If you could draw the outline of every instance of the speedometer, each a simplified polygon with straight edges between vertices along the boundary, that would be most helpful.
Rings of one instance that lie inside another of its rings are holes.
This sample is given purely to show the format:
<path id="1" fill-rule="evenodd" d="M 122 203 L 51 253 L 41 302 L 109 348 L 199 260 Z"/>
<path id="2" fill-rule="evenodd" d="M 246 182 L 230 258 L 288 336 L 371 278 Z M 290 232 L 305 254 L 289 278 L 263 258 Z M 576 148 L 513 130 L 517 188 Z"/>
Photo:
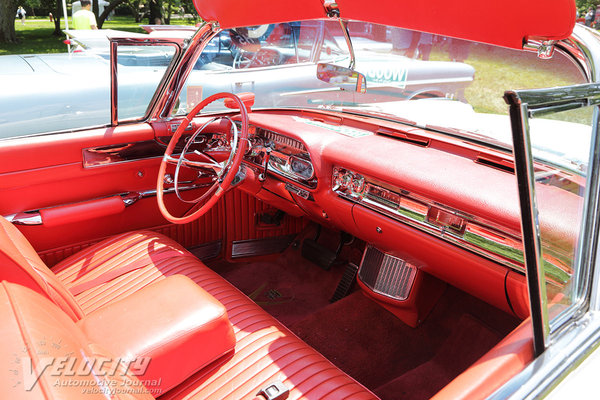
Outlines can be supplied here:
<path id="1" fill-rule="evenodd" d="M 311 179 L 314 175 L 314 170 L 312 165 L 309 161 L 296 156 L 292 156 L 289 160 L 290 168 L 293 173 L 297 175 L 303 179 L 307 180 Z"/>

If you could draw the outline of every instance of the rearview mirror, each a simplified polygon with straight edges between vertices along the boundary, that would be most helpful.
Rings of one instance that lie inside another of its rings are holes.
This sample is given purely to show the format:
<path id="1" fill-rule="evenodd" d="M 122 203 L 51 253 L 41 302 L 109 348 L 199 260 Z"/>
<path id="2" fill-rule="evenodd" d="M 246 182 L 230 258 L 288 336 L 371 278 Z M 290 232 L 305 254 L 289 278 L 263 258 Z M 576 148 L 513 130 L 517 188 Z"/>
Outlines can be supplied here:
<path id="1" fill-rule="evenodd" d="M 317 64 L 317 78 L 320 80 L 337 86 L 343 90 L 348 90 L 355 91 L 359 93 L 366 93 L 366 79 L 364 75 L 352 69 L 332 64 L 322 63 Z"/>

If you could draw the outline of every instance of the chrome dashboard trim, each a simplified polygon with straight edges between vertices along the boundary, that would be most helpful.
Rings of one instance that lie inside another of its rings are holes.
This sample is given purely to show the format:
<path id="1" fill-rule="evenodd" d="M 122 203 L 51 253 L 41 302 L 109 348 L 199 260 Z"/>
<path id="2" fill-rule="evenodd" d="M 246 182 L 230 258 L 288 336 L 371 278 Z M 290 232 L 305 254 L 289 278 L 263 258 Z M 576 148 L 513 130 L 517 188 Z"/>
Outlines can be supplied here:
<path id="1" fill-rule="evenodd" d="M 317 188 L 317 180 L 315 176 L 315 169 L 305 145 L 300 140 L 251 124 L 249 128 L 250 135 L 249 139 L 252 144 L 252 149 L 244 156 L 244 161 L 274 175 L 284 178 L 295 184 L 306 188 L 313 189 Z M 295 159 L 308 165 L 307 166 L 308 175 L 304 176 L 294 170 L 292 164 Z M 236 125 L 241 124 L 237 120 Z"/>
<path id="2" fill-rule="evenodd" d="M 268 164 L 268 171 L 281 175 L 293 181 L 299 181 L 299 183 L 310 182 L 314 177 L 314 167 L 310 161 L 298 156 L 292 155 L 291 156 L 278 151 L 272 151 Z M 302 176 L 295 172 L 292 167 L 292 161 L 294 158 L 299 159 L 309 164 L 311 173 L 309 177 Z"/>
<path id="3" fill-rule="evenodd" d="M 492 222 L 470 214 L 465 213 L 403 189 L 397 188 L 375 179 L 357 174 L 342 167 L 334 167 L 333 190 L 338 196 L 372 210 L 476 254 L 517 271 L 521 274 L 525 272 L 522 240 L 519 232 L 510 231 Z M 361 193 L 346 191 L 336 183 L 335 171 L 350 171 L 354 176 L 360 176 L 365 182 Z M 548 282 L 562 287 L 570 278 L 570 271 L 545 259 L 548 276 L 553 278 Z M 432 210 L 441 212 L 455 221 L 455 225 L 432 219 Z M 373 195 L 374 188 L 385 191 L 389 194 L 390 200 Z"/>

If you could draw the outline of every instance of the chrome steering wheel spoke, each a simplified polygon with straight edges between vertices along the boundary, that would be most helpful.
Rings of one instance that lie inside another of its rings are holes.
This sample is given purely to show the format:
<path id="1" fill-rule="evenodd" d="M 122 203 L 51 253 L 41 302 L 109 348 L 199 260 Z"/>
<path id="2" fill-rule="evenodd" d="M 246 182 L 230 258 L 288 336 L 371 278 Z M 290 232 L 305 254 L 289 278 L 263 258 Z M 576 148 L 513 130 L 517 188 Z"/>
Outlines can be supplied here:
<path id="1" fill-rule="evenodd" d="M 215 160 L 207 161 L 200 161 L 190 160 L 181 155 L 178 157 L 164 155 L 164 161 L 170 164 L 180 166 L 184 166 L 192 168 L 209 169 L 218 174 L 223 171 L 226 167 L 226 162 L 219 162 Z M 210 159 L 210 157 L 202 153 L 195 151 L 194 153 L 205 157 Z"/>
<path id="2" fill-rule="evenodd" d="M 165 162 L 175 163 L 176 167 L 174 177 L 174 187 L 176 195 L 180 201 L 187 203 L 196 203 L 202 200 L 205 196 L 203 195 L 196 199 L 190 201 L 182 198 L 179 192 L 179 181 L 180 169 L 182 165 L 189 167 L 212 170 L 216 176 L 215 180 L 221 182 L 231 165 L 233 160 L 233 157 L 237 150 L 237 144 L 239 135 L 237 127 L 232 119 L 227 116 L 219 116 L 213 118 L 200 127 L 191 137 L 187 142 L 182 151 L 181 155 L 177 158 L 165 155 Z M 193 154 L 203 157 L 208 161 L 202 161 L 190 160 L 185 157 L 192 143 L 194 143 L 197 136 L 208 126 L 213 122 L 220 119 L 225 119 L 229 120 L 233 129 L 233 135 L 230 153 L 227 161 L 219 162 L 212 157 L 204 153 L 194 150 Z"/>
<path id="3" fill-rule="evenodd" d="M 175 223 L 187 223 L 202 215 L 216 203 L 232 185 L 242 164 L 244 154 L 248 145 L 248 110 L 246 104 L 235 94 L 223 92 L 211 95 L 203 100 L 193 108 L 172 136 L 161 162 L 157 184 L 157 197 L 158 205 L 162 215 L 169 221 Z M 222 114 L 209 119 L 189 137 L 185 138 L 185 144 L 179 154 L 174 153 L 177 144 L 182 137 L 184 130 L 191 120 L 198 115 L 200 111 L 213 102 L 222 99 L 228 99 L 234 103 L 233 108 L 239 109 L 239 117 L 241 121 L 241 131 L 231 117 Z M 167 167 L 170 163 L 175 169 L 171 183 L 173 190 L 180 202 L 198 204 L 191 208 L 181 217 L 174 216 L 167 210 L 163 196 Z M 207 179 L 212 182 L 206 191 L 197 198 L 188 200 L 182 198 L 180 191 L 187 188 L 182 187 L 184 175 L 189 175 L 190 171 L 182 171 L 182 166 L 196 170 L 197 174 L 189 183 L 193 186 L 199 182 L 206 185 Z M 220 132 L 217 136 L 209 134 L 199 142 L 195 139 L 204 134 L 207 127 L 219 120 L 229 120 L 227 124 L 215 124 L 219 130 L 226 126 L 230 129 L 223 138 Z M 195 151 L 192 145 L 201 144 L 201 148 Z"/>

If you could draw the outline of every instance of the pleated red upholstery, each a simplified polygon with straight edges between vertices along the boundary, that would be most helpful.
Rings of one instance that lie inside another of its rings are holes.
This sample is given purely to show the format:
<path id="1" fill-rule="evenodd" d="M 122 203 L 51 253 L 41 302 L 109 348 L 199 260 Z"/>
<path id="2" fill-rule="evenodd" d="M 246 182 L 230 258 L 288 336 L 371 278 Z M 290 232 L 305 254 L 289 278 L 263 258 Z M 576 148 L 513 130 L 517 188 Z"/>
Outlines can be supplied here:
<path id="1" fill-rule="evenodd" d="M 235 332 L 237 342 L 234 354 L 199 372 L 160 398 L 167 399 L 254 399 L 259 390 L 275 380 L 281 380 L 290 390 L 289 399 L 375 399 L 375 396 L 298 338 L 224 279 L 196 259 L 180 256 L 183 247 L 163 236 L 150 231 L 138 231 L 113 237 L 83 250 L 58 264 L 53 269 L 60 281 L 69 288 L 96 277 L 125 262 L 130 263 L 145 258 L 149 261 L 148 266 L 137 269 L 75 296 L 84 313 L 88 313 L 106 304 L 126 296 L 153 282 L 174 274 L 185 274 L 220 301 L 226 308 Z M 152 256 L 163 252 L 172 252 L 176 257 L 159 259 L 152 263 Z"/>

